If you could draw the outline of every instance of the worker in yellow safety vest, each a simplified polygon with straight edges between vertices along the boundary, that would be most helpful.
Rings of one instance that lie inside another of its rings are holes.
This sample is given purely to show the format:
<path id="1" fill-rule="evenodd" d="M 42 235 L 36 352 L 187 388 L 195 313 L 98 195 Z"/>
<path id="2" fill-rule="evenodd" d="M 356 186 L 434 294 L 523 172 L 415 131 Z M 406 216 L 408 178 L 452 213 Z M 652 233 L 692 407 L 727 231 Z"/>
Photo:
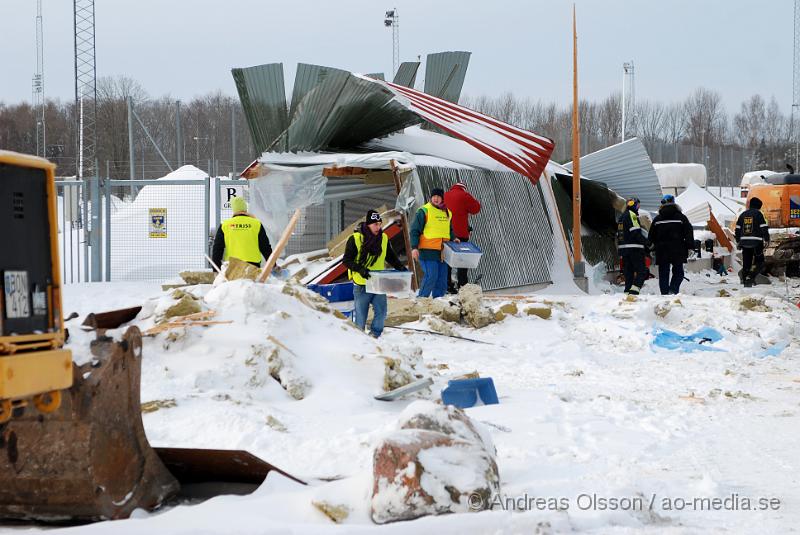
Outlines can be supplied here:
<path id="1" fill-rule="evenodd" d="M 451 223 L 452 213 L 446 206 L 444 202 L 444 191 L 440 188 L 433 188 L 431 192 L 431 200 L 417 211 L 410 230 L 410 237 L 413 259 L 419 261 L 424 274 L 418 295 L 422 297 L 443 297 L 447 290 L 447 279 L 448 273 L 447 266 L 442 259 L 442 250 L 446 241 L 460 241 L 454 234 Z"/>
<path id="2" fill-rule="evenodd" d="M 408 271 L 398 258 L 382 228 L 382 219 L 380 213 L 374 210 L 368 210 L 365 221 L 363 221 L 348 239 L 343 257 L 343 263 L 348 269 L 348 276 L 353 281 L 354 297 L 354 320 L 357 326 L 363 331 L 365 327 L 370 305 L 372 305 L 374 314 L 373 320 L 370 326 L 370 335 L 378 339 L 382 333 L 387 313 L 387 294 L 377 294 L 366 291 L 367 279 L 371 277 L 370 272 L 383 270 L 387 262 L 400 271 Z"/>
<path id="3" fill-rule="evenodd" d="M 220 224 L 215 237 L 212 250 L 212 260 L 217 267 L 221 266 L 223 259 L 223 251 L 225 260 L 232 257 L 248 262 L 259 268 L 262 257 L 269 258 L 272 252 L 271 245 L 261 222 L 247 212 L 248 208 L 247 203 L 243 197 L 234 197 L 231 202 L 233 216 Z"/>

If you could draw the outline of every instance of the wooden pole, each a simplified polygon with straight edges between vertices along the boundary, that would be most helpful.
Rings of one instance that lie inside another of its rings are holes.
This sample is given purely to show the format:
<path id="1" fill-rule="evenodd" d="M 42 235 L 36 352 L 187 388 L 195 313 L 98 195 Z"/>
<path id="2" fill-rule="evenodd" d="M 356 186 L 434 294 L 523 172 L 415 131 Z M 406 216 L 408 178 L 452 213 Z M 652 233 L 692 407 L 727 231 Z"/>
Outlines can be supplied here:
<path id="1" fill-rule="evenodd" d="M 296 209 L 278 242 L 274 248 L 265 266 L 259 276 L 257 281 L 261 283 L 265 282 L 275 265 L 282 252 L 289 240 L 299 218 L 301 212 L 300 208 Z"/>
<path id="2" fill-rule="evenodd" d="M 411 255 L 411 251 L 409 230 L 405 213 L 401 211 L 401 220 L 402 230 L 407 260 L 408 269 L 412 272 L 412 290 L 418 290 L 416 264 Z M 397 195 L 399 195 L 401 188 L 401 183 L 397 166 L 395 159 L 390 161 L 392 173 Z"/>
<path id="3" fill-rule="evenodd" d="M 575 4 L 573 4 L 573 116 L 572 133 L 573 181 L 572 185 L 573 195 L 573 249 L 574 267 L 576 276 L 582 275 L 577 267 L 582 260 L 581 255 L 581 205 L 580 182 L 580 141 L 579 118 L 578 83 L 577 42 L 577 32 Z"/>

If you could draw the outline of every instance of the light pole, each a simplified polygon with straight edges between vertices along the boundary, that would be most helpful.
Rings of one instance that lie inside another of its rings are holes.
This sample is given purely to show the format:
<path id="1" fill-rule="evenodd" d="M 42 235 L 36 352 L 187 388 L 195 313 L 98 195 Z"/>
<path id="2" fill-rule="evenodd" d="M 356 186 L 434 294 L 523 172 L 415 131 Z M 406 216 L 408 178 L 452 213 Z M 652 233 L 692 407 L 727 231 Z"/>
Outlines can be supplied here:
<path id="1" fill-rule="evenodd" d="M 396 73 L 399 65 L 399 14 L 397 8 L 395 8 L 386 11 L 384 22 L 385 27 L 392 27 L 393 43 L 393 77 Z"/>

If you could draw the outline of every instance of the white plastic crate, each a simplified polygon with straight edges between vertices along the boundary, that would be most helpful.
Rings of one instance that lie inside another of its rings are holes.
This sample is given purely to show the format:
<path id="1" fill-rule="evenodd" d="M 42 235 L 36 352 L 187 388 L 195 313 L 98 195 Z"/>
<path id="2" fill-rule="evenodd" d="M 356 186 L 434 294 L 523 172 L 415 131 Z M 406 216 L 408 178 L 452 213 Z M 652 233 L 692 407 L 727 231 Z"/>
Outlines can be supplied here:
<path id="1" fill-rule="evenodd" d="M 444 260 L 451 268 L 466 268 L 473 269 L 478 267 L 482 252 L 475 244 L 468 242 L 462 242 L 458 243 L 449 241 L 444 243 Z"/>
<path id="2" fill-rule="evenodd" d="M 367 281 L 366 287 L 366 291 L 370 293 L 391 295 L 396 296 L 407 296 L 411 291 L 411 282 L 412 274 L 409 270 L 403 272 L 391 270 L 385 270 L 381 271 L 370 271 L 370 277 Z"/>

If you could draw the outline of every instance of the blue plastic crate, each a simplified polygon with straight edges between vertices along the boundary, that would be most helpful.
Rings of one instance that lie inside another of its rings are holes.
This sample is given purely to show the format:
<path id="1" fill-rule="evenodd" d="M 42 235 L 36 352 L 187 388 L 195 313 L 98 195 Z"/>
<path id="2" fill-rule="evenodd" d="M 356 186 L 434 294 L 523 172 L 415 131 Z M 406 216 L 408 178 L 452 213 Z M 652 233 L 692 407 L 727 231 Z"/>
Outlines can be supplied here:
<path id="1" fill-rule="evenodd" d="M 466 408 L 473 407 L 477 402 L 479 398 L 484 405 L 495 404 L 500 403 L 491 377 L 483 378 L 452 380 L 448 382 L 448 387 L 441 391 L 442 401 L 448 405 L 453 405 L 460 408 Z"/>
<path id="2" fill-rule="evenodd" d="M 309 284 L 307 288 L 323 296 L 330 302 L 352 301 L 354 298 L 352 282 L 344 282 L 346 283 L 324 284 Z"/>
<path id="3" fill-rule="evenodd" d="M 470 242 L 461 242 L 457 243 L 452 241 L 444 242 L 443 259 L 445 263 L 454 268 L 464 268 L 473 269 L 477 267 L 482 256 L 482 252 L 478 246 Z"/>

